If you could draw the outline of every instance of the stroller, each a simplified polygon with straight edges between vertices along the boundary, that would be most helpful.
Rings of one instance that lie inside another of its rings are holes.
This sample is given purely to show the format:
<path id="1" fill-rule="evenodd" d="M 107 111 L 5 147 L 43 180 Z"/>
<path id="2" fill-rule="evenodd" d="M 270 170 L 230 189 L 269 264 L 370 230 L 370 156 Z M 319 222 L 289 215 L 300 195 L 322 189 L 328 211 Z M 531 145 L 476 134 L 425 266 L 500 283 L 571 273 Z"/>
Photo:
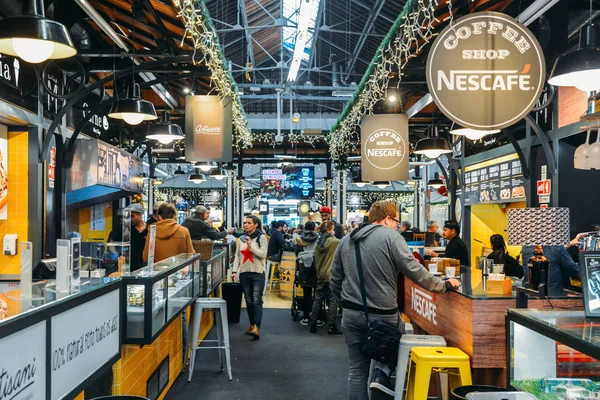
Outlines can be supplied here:
<path id="1" fill-rule="evenodd" d="M 316 288 L 316 271 L 312 251 L 302 251 L 297 255 L 296 262 L 296 269 L 294 277 L 294 281 L 292 291 L 292 298 L 291 313 L 293 321 L 297 321 L 299 318 L 301 308 L 303 307 L 304 295 L 300 296 L 298 293 L 298 286 Z"/>

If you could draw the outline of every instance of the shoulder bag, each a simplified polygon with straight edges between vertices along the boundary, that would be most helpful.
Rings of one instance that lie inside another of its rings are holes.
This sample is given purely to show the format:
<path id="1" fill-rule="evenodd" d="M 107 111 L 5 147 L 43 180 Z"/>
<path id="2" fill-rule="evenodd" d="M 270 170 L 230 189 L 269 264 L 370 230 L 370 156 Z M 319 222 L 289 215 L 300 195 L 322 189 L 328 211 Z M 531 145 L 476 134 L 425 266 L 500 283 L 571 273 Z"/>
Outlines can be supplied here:
<path id="1" fill-rule="evenodd" d="M 402 334 L 401 330 L 396 326 L 385 321 L 379 320 L 375 320 L 369 321 L 368 310 L 363 270 L 360 252 L 359 243 L 355 243 L 355 249 L 361 294 L 364 308 L 364 311 L 368 326 L 368 330 L 360 345 L 360 350 L 363 355 L 367 356 L 376 361 L 389 365 L 395 365 L 397 361 L 400 338 Z"/>

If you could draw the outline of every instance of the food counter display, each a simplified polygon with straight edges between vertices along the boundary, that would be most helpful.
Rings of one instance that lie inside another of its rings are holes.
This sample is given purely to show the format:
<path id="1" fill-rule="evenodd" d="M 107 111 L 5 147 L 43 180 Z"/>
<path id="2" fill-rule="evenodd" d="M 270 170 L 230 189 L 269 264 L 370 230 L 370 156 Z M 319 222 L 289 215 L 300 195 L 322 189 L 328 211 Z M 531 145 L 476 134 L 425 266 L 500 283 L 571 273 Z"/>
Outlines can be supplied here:
<path id="1" fill-rule="evenodd" d="M 223 242 L 215 241 L 213 245 L 213 248 L 217 250 L 222 250 L 226 251 L 227 269 L 231 268 L 233 265 L 234 259 L 235 257 L 236 243 L 235 241 L 229 242 Z"/>
<path id="2" fill-rule="evenodd" d="M 153 265 L 152 269 L 144 268 L 136 271 L 127 276 L 123 276 L 123 320 L 124 331 L 123 342 L 127 344 L 151 344 L 172 321 L 194 301 L 199 297 L 207 297 L 216 289 L 226 273 L 226 252 L 215 250 L 210 260 L 201 260 L 199 254 L 183 254 L 163 260 Z"/>
<path id="3" fill-rule="evenodd" d="M 583 311 L 550 310 L 520 309 L 518 310 L 509 310 L 506 318 L 507 324 L 507 349 L 510 356 L 508 360 L 508 385 L 519 390 L 529 392 L 541 400 L 576 399 L 598 398 L 600 387 L 600 319 L 594 318 L 586 318 Z"/>
<path id="4" fill-rule="evenodd" d="M 516 308 L 516 287 L 509 287 L 509 291 L 495 294 L 488 282 L 484 290 L 480 270 L 476 276 L 472 276 L 471 270 L 467 269 L 461 275 L 461 286 L 458 290 L 440 294 L 429 292 L 407 278 L 404 279 L 404 301 L 403 312 L 413 323 L 416 332 L 444 336 L 449 346 L 458 347 L 471 357 L 474 383 L 502 386 L 506 383 L 506 337 L 505 318 L 508 308 Z M 583 309 L 583 297 L 564 292 L 564 296 L 547 299 L 529 299 L 529 308 L 558 308 Z"/>
<path id="5" fill-rule="evenodd" d="M 7 318 L 0 322 L 0 367 L 4 381 L 13 383 L 2 386 L 2 398 L 23 398 L 52 400 L 75 397 L 100 375 L 109 369 L 121 356 L 120 298 L 121 280 L 106 278 L 93 280 L 83 280 L 77 293 L 57 293 L 53 281 L 38 282 L 33 285 L 31 297 L 26 298 L 19 288 L 5 293 L 7 301 Z"/>

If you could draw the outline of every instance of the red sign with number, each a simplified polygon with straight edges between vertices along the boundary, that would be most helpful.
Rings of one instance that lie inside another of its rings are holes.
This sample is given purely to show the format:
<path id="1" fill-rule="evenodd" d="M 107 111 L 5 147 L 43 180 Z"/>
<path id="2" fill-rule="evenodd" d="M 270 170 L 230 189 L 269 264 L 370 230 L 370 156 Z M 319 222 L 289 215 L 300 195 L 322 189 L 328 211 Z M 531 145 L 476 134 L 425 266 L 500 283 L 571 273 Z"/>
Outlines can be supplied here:
<path id="1" fill-rule="evenodd" d="M 537 194 L 541 196 L 542 195 L 550 195 L 551 191 L 551 181 L 547 179 L 545 180 L 538 180 L 537 183 Z"/>

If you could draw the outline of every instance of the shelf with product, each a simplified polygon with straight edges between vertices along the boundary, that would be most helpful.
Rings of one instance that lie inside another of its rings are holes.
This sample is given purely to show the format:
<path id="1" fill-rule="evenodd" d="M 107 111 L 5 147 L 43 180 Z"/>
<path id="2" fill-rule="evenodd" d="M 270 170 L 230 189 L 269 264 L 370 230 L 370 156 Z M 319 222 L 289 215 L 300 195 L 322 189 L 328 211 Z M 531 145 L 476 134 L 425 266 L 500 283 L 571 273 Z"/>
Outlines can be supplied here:
<path id="1" fill-rule="evenodd" d="M 586 317 L 584 311 L 524 309 L 510 309 L 507 315 L 508 384 L 516 389 L 528 392 L 543 400 L 551 400 L 569 398 L 593 398 L 600 389 L 600 319 Z"/>

